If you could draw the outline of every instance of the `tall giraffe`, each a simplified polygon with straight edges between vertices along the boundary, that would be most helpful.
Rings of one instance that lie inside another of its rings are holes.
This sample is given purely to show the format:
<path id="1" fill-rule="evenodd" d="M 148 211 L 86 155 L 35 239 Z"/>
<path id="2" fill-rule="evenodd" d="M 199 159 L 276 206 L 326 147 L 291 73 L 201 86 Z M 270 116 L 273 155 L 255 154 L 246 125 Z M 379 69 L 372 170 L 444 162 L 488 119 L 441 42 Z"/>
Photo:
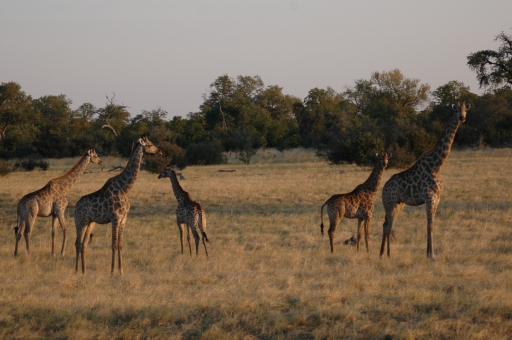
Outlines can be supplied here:
<path id="1" fill-rule="evenodd" d="M 441 135 L 436 145 L 429 151 L 420 156 L 414 165 L 407 169 L 394 175 L 385 183 L 382 193 L 382 199 L 386 214 L 383 226 L 383 237 L 379 256 L 383 255 L 385 246 L 387 242 L 387 255 L 390 256 L 390 251 L 389 236 L 391 232 L 394 221 L 405 205 L 416 206 L 426 204 L 427 224 L 427 257 L 434 259 L 432 235 L 435 215 L 443 188 L 443 183 L 440 177 L 440 169 L 450 153 L 455 135 L 461 123 L 465 121 L 466 117 L 466 113 L 470 108 L 469 104 L 462 103 L 457 102 L 451 106 L 455 113 L 450 120 L 447 127 Z"/>
<path id="2" fill-rule="evenodd" d="M 142 136 L 139 140 L 130 157 L 128 163 L 122 173 L 107 180 L 103 187 L 97 191 L 81 197 L 76 205 L 74 216 L 77 234 L 75 246 L 76 248 L 76 263 L 75 270 L 78 271 L 78 262 L 81 254 L 82 273 L 85 273 L 85 250 L 91 234 L 96 223 L 102 224 L 111 223 L 112 227 L 112 254 L 111 273 L 114 274 L 115 260 L 115 253 L 118 252 L 118 265 L 120 273 L 123 274 L 121 251 L 123 242 L 123 234 L 128 212 L 130 208 L 127 198 L 127 194 L 134 184 L 139 174 L 142 157 L 144 153 L 153 154 L 162 152 L 145 136 Z"/>
<path id="3" fill-rule="evenodd" d="M 330 223 L 328 233 L 330 240 L 331 254 L 333 251 L 333 241 L 336 228 L 343 217 L 351 219 L 358 218 L 357 241 L 357 251 L 360 246 L 361 227 L 364 227 L 366 250 L 369 251 L 369 233 L 370 225 L 374 208 L 374 198 L 377 192 L 382 176 L 383 172 L 387 165 L 391 155 L 386 152 L 376 154 L 377 160 L 371 173 L 367 180 L 363 183 L 359 185 L 350 193 L 340 194 L 334 195 L 325 202 L 321 208 L 321 230 L 322 236 L 324 227 L 323 222 L 323 210 L 326 205 Z"/>
<path id="4" fill-rule="evenodd" d="M 15 228 L 15 237 L 16 241 L 15 245 L 14 256 L 17 256 L 19 242 L 23 233 L 25 240 L 28 253 L 30 249 L 30 235 L 37 216 L 45 217 L 52 216 L 52 230 L 51 232 L 52 240 L 51 252 L 54 256 L 54 248 L 56 228 L 56 222 L 58 221 L 63 232 L 63 240 L 62 244 L 61 255 L 64 254 L 67 235 L 66 225 L 64 215 L 68 203 L 66 196 L 71 187 L 80 179 L 89 163 L 92 162 L 101 165 L 103 164 L 94 149 L 89 149 L 70 170 L 60 177 L 51 180 L 42 188 L 26 195 L 18 202 L 17 209 L 17 225 Z"/>
<path id="5" fill-rule="evenodd" d="M 207 258 L 208 256 L 206 242 L 209 242 L 206 233 L 206 213 L 199 203 L 192 200 L 188 192 L 184 191 L 179 183 L 175 169 L 169 165 L 167 165 L 158 177 L 158 179 L 169 177 L 171 182 L 173 191 L 178 203 L 176 211 L 177 222 L 180 233 L 181 251 L 182 255 L 184 253 L 183 242 L 183 224 L 186 224 L 187 228 L 187 237 L 190 253 L 192 256 L 192 251 L 190 241 L 190 231 L 191 229 L 195 240 L 196 250 L 196 256 L 198 253 L 199 242 L 200 238 L 196 228 L 198 226 L 202 234 L 202 242 L 204 246 Z"/>

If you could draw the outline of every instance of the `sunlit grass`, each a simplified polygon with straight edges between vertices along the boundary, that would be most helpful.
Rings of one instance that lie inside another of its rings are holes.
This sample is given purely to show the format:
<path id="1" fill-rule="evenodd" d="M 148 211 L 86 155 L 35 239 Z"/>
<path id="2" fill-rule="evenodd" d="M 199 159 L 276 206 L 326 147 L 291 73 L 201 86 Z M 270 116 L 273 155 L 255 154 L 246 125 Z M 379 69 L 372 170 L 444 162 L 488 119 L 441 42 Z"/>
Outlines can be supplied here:
<path id="1" fill-rule="evenodd" d="M 50 160 L 50 171 L 12 173 L 0 179 L 0 223 L 4 236 L 0 241 L 0 305 L 0 338 L 181 338 L 185 339 L 282 338 L 354 338 L 433 339 L 506 339 L 512 337 L 512 228 L 512 150 L 453 151 L 442 170 L 445 188 L 438 211 L 434 233 L 435 263 L 426 258 L 426 220 L 424 207 L 406 207 L 395 223 L 396 240 L 391 242 L 391 258 L 378 258 L 384 215 L 379 191 L 372 223 L 369 254 L 342 243 L 356 231 L 356 220 L 343 220 L 338 227 L 335 239 L 334 254 L 330 254 L 328 238 L 320 235 L 320 205 L 332 195 L 349 191 L 368 177 L 370 169 L 351 165 L 331 166 L 307 150 L 281 152 L 274 150 L 259 151 L 248 167 L 231 156 L 228 164 L 206 167 L 187 167 L 183 172 L 187 179 L 180 184 L 206 209 L 210 259 L 199 247 L 199 256 L 181 256 L 175 214 L 176 202 L 168 179 L 157 180 L 157 175 L 143 172 L 129 195 L 131 209 L 126 227 L 124 249 L 125 275 L 110 275 L 110 225 L 97 225 L 88 253 L 88 270 L 85 275 L 74 273 L 75 238 L 73 207 L 80 196 L 98 189 L 119 171 L 109 171 L 113 166 L 124 165 L 127 160 L 104 158 L 104 167 L 92 163 L 68 197 L 71 206 L 67 209 L 68 240 L 65 257 L 50 255 L 50 218 L 38 218 L 33 232 L 31 255 L 27 255 L 22 240 L 19 258 L 13 258 L 16 203 L 23 195 L 41 187 L 70 168 L 77 160 Z M 385 170 L 383 183 L 397 170 Z M 232 169 L 236 172 L 218 172 L 222 169 Z"/>

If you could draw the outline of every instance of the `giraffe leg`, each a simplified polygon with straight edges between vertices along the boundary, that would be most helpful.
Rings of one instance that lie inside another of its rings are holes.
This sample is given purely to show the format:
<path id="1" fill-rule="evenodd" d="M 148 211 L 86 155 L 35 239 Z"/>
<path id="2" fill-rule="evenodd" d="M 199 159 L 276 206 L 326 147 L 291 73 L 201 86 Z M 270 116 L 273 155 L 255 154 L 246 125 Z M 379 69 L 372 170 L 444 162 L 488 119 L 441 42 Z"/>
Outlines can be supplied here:
<path id="1" fill-rule="evenodd" d="M 198 255 L 198 250 L 200 239 L 199 235 L 195 227 L 194 229 L 192 229 L 193 236 L 195 241 L 196 251 L 196 255 Z"/>
<path id="2" fill-rule="evenodd" d="M 396 218 L 403 208 L 405 203 L 394 203 L 390 204 L 385 202 L 384 205 L 386 213 L 385 220 L 383 224 L 383 235 L 381 247 L 380 252 L 380 256 L 381 258 L 384 252 L 385 246 L 387 243 L 387 256 L 390 257 L 390 248 L 389 237 L 392 230 L 393 223 Z"/>
<path id="3" fill-rule="evenodd" d="M 27 223 L 23 220 L 20 220 L 20 222 L 16 228 L 15 226 L 15 245 L 14 256 L 17 256 L 18 252 L 18 250 L 19 242 L 21 238 L 25 228 L 25 223 Z"/>
<path id="4" fill-rule="evenodd" d="M 52 221 L 51 238 L 51 253 L 53 257 L 55 255 L 54 250 L 55 239 L 56 229 L 57 216 L 53 214 L 52 215 Z"/>
<path id="5" fill-rule="evenodd" d="M 367 252 L 369 252 L 369 240 L 370 226 L 371 218 L 369 215 L 365 221 L 364 227 L 365 239 L 365 243 Z"/>
<path id="6" fill-rule="evenodd" d="M 118 248 L 118 244 L 119 226 L 117 221 L 112 221 L 112 248 L 111 267 L 111 272 L 112 276 L 114 274 L 115 266 L 115 258 L 116 252 Z"/>
<path id="7" fill-rule="evenodd" d="M 178 220 L 177 222 L 180 234 L 181 251 L 182 256 L 184 253 L 184 246 L 183 244 L 184 238 L 183 231 L 184 233 L 183 226 Z"/>
<path id="8" fill-rule="evenodd" d="M 118 235 L 118 268 L 121 275 L 123 274 L 122 255 L 123 242 L 124 230 L 125 224 L 127 219 L 127 215 L 125 215 L 120 225 Z"/>
<path id="9" fill-rule="evenodd" d="M 362 225 L 364 222 L 364 220 L 359 218 L 358 221 L 357 238 L 356 244 L 357 246 L 357 250 L 358 252 L 360 248 L 361 230 Z"/>
<path id="10" fill-rule="evenodd" d="M 205 212 L 201 210 L 199 213 L 199 218 L 198 225 L 200 230 L 202 234 L 202 242 L 204 246 L 206 255 L 208 258 L 208 253 L 206 245 L 206 243 L 208 240 L 206 233 L 206 219 Z"/>
<path id="11" fill-rule="evenodd" d="M 341 220 L 341 217 L 340 219 L 336 218 L 330 218 L 330 226 L 328 232 L 330 244 L 331 253 L 333 253 L 334 236 L 337 226 Z"/>
<path id="12" fill-rule="evenodd" d="M 25 225 L 25 229 L 23 233 L 25 239 L 26 245 L 27 253 L 30 253 L 30 239 L 32 226 L 34 225 L 36 219 L 36 215 L 30 215 L 27 219 L 27 221 Z"/>
<path id="13" fill-rule="evenodd" d="M 190 254 L 191 255 L 192 255 L 192 251 L 191 244 L 190 228 L 188 224 L 187 225 L 187 238 Z"/>
<path id="14" fill-rule="evenodd" d="M 87 240 L 90 239 L 90 236 L 94 228 L 95 223 L 91 222 L 90 224 L 86 226 L 80 234 L 80 243 L 78 247 L 76 248 L 80 250 L 81 254 L 82 273 L 85 273 L 86 267 L 85 255 L 88 244 Z M 78 253 L 77 256 L 76 271 L 78 271 Z M 78 234 L 77 236 L 77 241 L 78 239 Z"/>
<path id="15" fill-rule="evenodd" d="M 65 222 L 64 213 L 67 206 L 67 205 L 63 207 L 59 207 L 58 211 L 57 212 L 57 216 L 60 226 L 62 230 L 63 236 L 61 251 L 61 256 L 63 256 L 65 251 L 65 246 L 67 238 L 67 227 Z M 53 253 L 53 240 L 52 242 L 52 255 Z"/>
<path id="16" fill-rule="evenodd" d="M 433 249 L 433 233 L 434 221 L 438 203 L 440 199 L 433 198 L 426 202 L 427 224 L 427 255 L 430 259 L 435 260 L 435 257 Z"/>

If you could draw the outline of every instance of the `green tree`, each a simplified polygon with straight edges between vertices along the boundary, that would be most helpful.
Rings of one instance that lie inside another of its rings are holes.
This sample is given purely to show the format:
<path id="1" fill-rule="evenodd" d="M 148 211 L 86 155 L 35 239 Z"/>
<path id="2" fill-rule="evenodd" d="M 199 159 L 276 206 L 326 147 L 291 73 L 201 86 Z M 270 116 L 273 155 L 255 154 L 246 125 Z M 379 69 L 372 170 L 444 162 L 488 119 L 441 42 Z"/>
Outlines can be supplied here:
<path id="1" fill-rule="evenodd" d="M 308 95 L 302 103 L 295 103 L 294 108 L 294 113 L 298 126 L 298 132 L 301 138 L 301 145 L 305 147 L 317 147 L 329 143 L 329 131 L 335 123 L 343 121 L 343 115 L 346 111 L 346 102 L 343 96 L 329 87 L 326 90 L 315 88 L 309 91 Z"/>
<path id="2" fill-rule="evenodd" d="M 343 95 L 354 105 L 356 114 L 359 113 L 376 118 L 408 118 L 412 114 L 418 113 L 421 108 L 426 105 L 429 97 L 430 85 L 423 83 L 422 85 L 419 79 L 410 79 L 405 77 L 398 68 L 390 71 L 377 72 L 373 72 L 369 80 L 360 79 L 356 81 L 356 86 L 347 88 Z"/>
<path id="3" fill-rule="evenodd" d="M 54 157 L 56 158 L 74 156 L 73 151 L 73 146 L 71 140 L 71 127 L 72 111 L 70 107 L 72 101 L 62 94 L 57 96 L 53 95 L 44 96 L 34 100 L 34 108 L 40 114 L 41 120 L 36 148 L 37 152 L 46 157 Z"/>
<path id="4" fill-rule="evenodd" d="M 21 90 L 21 86 L 15 82 L 0 83 L 0 141 L 5 138 L 7 130 L 12 127 L 26 122 L 29 118 L 29 112 L 31 108 L 31 103 L 32 99 L 31 96 L 27 95 Z"/>
<path id="5" fill-rule="evenodd" d="M 432 95 L 431 108 L 438 105 L 443 106 L 452 106 L 455 96 L 459 100 L 463 100 L 469 102 L 473 102 L 478 96 L 470 92 L 470 87 L 461 82 L 453 80 L 439 87 L 434 91 L 433 90 Z"/>
<path id="6" fill-rule="evenodd" d="M 499 41 L 501 45 L 499 47 L 497 51 L 491 50 L 483 50 L 470 54 L 467 58 L 468 62 L 467 63 L 470 69 L 476 72 L 480 88 L 492 90 L 511 88 L 512 84 L 512 35 L 506 35 L 503 31 L 495 37 L 495 41 Z"/>

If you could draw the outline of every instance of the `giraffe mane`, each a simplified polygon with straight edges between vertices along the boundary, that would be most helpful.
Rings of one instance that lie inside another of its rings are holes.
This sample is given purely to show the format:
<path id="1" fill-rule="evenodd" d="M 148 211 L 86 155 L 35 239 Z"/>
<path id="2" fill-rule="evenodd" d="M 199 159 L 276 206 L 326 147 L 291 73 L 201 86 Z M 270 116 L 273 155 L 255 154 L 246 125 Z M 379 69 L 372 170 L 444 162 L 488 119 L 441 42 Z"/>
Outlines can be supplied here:
<path id="1" fill-rule="evenodd" d="M 67 176 L 78 167 L 78 166 L 85 157 L 89 155 L 87 154 L 88 155 L 83 155 L 79 160 L 73 167 L 64 174 L 51 180 L 51 181 L 61 179 Z"/>

